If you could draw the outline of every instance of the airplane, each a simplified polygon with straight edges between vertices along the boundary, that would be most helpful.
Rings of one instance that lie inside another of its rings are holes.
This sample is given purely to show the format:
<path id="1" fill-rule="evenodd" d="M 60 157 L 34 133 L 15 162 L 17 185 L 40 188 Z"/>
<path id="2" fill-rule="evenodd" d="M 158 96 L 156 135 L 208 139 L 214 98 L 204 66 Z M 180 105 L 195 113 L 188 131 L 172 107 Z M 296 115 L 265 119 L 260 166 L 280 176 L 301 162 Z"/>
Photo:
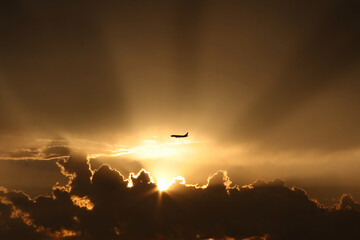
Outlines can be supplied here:
<path id="1" fill-rule="evenodd" d="M 184 135 L 171 135 L 171 137 L 179 138 L 183 138 L 188 137 L 188 132 Z"/>

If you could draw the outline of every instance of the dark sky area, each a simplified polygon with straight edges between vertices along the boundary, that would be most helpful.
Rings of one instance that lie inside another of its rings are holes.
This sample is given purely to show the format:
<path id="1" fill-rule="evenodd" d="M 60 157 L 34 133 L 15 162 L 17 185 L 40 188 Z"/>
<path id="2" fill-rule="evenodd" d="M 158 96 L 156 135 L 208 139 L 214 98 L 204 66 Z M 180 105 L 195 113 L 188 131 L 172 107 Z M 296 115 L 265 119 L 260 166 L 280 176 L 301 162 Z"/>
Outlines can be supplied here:
<path id="1" fill-rule="evenodd" d="M 0 4 L 0 187 L 0 235 L 0 239 L 223 239 L 357 239 L 360 234 L 354 227 L 360 223 L 360 111 L 360 2 L 354 1 L 204 1 L 55 1 L 5 1 Z M 186 134 L 190 136 L 185 139 L 170 139 L 171 134 Z M 170 189 L 159 192 L 160 182 Z"/>

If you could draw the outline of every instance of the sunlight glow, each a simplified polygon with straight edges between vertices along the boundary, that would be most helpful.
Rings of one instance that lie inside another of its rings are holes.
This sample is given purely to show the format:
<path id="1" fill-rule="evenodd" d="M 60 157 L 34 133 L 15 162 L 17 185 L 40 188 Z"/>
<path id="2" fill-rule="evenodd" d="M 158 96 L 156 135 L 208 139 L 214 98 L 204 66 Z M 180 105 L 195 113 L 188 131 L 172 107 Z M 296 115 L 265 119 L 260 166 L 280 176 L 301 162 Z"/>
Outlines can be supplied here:
<path id="1" fill-rule="evenodd" d="M 162 180 L 159 180 L 157 183 L 157 187 L 159 190 L 160 191 L 166 191 L 169 187 L 171 184 L 166 181 Z"/>
<path id="2" fill-rule="evenodd" d="M 189 139 L 175 140 L 173 139 L 161 141 L 153 139 L 145 139 L 139 145 L 130 147 L 131 146 L 119 146 L 114 149 L 107 150 L 108 153 L 102 152 L 104 153 L 96 153 L 90 154 L 90 157 L 93 158 L 104 156 L 115 156 L 130 155 L 137 159 L 154 159 L 163 158 L 171 156 L 177 156 L 181 154 L 187 153 L 193 149 L 193 146 L 190 145 L 195 144 L 202 143 L 205 141 L 196 141 Z"/>

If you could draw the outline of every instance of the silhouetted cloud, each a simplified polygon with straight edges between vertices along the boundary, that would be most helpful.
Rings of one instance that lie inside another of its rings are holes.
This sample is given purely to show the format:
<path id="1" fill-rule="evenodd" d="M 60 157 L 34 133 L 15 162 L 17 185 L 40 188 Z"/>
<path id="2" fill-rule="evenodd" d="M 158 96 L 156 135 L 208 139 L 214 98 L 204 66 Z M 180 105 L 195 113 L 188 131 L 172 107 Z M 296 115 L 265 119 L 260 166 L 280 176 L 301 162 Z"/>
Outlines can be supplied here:
<path id="1" fill-rule="evenodd" d="M 54 145 L 53 143 L 48 146 L 41 147 L 34 149 L 28 149 L 33 155 L 29 157 L 27 149 L 22 149 L 14 150 L 12 155 L 8 153 L 4 154 L 6 156 L 5 160 L 0 158 L 0 185 L 12 190 L 22 190 L 32 197 L 35 197 L 39 195 L 47 195 L 51 194 L 52 188 L 58 181 L 58 185 L 64 185 L 68 180 L 59 170 L 57 162 L 60 159 L 66 159 L 59 162 L 65 161 L 69 157 L 70 149 L 62 143 L 55 143 L 60 145 Z M 97 157 L 95 158 L 89 158 L 89 162 L 93 171 L 99 168 L 105 163 L 118 170 L 127 177 L 132 172 L 138 172 L 144 167 L 137 161 L 120 157 Z"/>
<path id="2" fill-rule="evenodd" d="M 50 158 L 59 157 L 69 156 L 70 154 L 70 150 L 68 146 L 54 145 L 56 146 L 49 146 L 44 149 L 43 152 L 46 158 Z"/>
<path id="3" fill-rule="evenodd" d="M 4 188 L 0 188 L 0 220 L 4 223 L 0 236 L 5 239 L 179 239 L 200 239 L 232 237 L 238 239 L 359 239 L 360 207 L 349 195 L 344 195 L 338 205 L 331 208 L 324 208 L 316 202 L 309 199 L 304 191 L 294 187 L 289 189 L 279 178 L 269 182 L 261 180 L 247 186 L 232 185 L 226 171 L 219 171 L 208 178 L 208 182 L 205 186 L 189 185 L 180 180 L 176 180 L 167 191 L 159 192 L 149 172 L 142 170 L 137 174 L 130 174 L 129 178 L 124 177 L 121 173 L 105 164 L 93 171 L 85 154 L 76 153 L 67 160 L 57 162 L 63 172 L 69 179 L 69 183 L 63 187 L 54 187 L 52 196 L 41 196 L 31 199 L 25 193 L 18 191 L 9 191 Z"/>
<path id="4" fill-rule="evenodd" d="M 53 140 L 49 143 L 41 146 L 28 148 L 16 148 L 9 151 L 6 151 L 0 152 L 0 159 L 4 159 L 11 160 L 9 159 L 18 160 L 27 160 L 34 159 L 32 160 L 49 159 L 64 157 L 68 157 L 69 156 L 71 152 L 70 147 L 66 141 L 64 140 Z"/>
<path id="5" fill-rule="evenodd" d="M 85 154 L 79 153 L 73 153 L 68 160 L 60 159 L 58 163 L 62 170 L 62 173 L 70 178 L 69 183 L 71 186 L 71 193 L 81 196 L 87 195 L 89 191 L 90 186 L 91 182 L 92 171 L 90 167 L 89 162 Z"/>
<path id="6" fill-rule="evenodd" d="M 358 199 L 360 177 L 354 169 L 358 158 L 357 149 L 360 145 L 360 118 L 359 43 L 359 2 L 351 0 L 328 3 L 324 1 L 294 2 L 281 1 L 262 3 L 251 1 L 182 1 L 121 2 L 112 0 L 100 3 L 93 1 L 62 2 L 48 1 L 31 4 L 27 0 L 1 3 L 0 16 L 1 42 L 0 48 L 0 159 L 47 159 L 67 156 L 70 143 L 75 149 L 84 149 L 95 156 L 130 152 L 127 147 L 137 146 L 139 141 L 155 137 L 160 141 L 173 133 L 189 132 L 194 141 L 204 140 L 203 147 L 188 146 L 186 152 L 197 151 L 190 159 L 195 162 L 207 161 L 207 166 L 215 165 L 214 169 L 234 169 L 246 162 L 249 168 L 235 173 L 231 178 L 241 175 L 246 183 L 252 182 L 259 176 L 269 179 L 276 177 L 287 179 L 301 175 L 301 181 L 317 176 L 327 184 L 316 182 L 311 186 L 328 189 L 341 181 L 336 192 L 344 187 Z M 144 167 L 156 171 L 154 165 L 163 165 L 157 160 L 145 161 L 151 154 L 141 159 L 142 164 L 130 163 L 122 168 L 116 163 L 109 165 L 127 176 L 129 172 Z M 186 161 L 172 161 L 175 170 L 188 168 Z M 210 172 L 192 168 L 206 179 Z M 129 159 L 139 160 L 139 155 L 127 154 Z M 26 189 L 8 183 L 9 189 Z M 174 150 L 177 158 L 188 159 Z M 326 151 L 320 159 L 317 152 Z M 208 148 L 224 156 L 219 157 Z M 322 161 L 324 166 L 313 166 Z M 288 164 L 284 158 L 297 164 Z M 297 156 L 287 158 L 288 153 Z M 55 135 L 58 140 L 50 142 Z M 228 160 L 219 161 L 222 157 Z"/>
<path id="7" fill-rule="evenodd" d="M 352 196 L 348 194 L 344 194 L 341 198 L 338 207 L 340 209 L 347 209 L 360 211 L 360 204 L 355 202 L 352 197 Z"/>
<path id="8" fill-rule="evenodd" d="M 358 205 L 349 195 L 344 195 L 333 209 L 325 209 L 312 200 L 300 189 L 286 187 L 281 180 L 259 181 L 242 188 L 232 185 L 226 172 L 216 169 L 227 169 L 234 183 L 241 179 L 247 184 L 260 176 L 270 179 L 276 177 L 305 179 L 308 185 L 330 193 L 345 190 L 355 195 L 359 191 L 358 150 L 360 143 L 360 116 L 359 45 L 360 27 L 359 2 L 351 0 L 328 3 L 324 1 L 292 2 L 283 1 L 260 3 L 253 1 L 166 1 L 107 1 L 100 3 L 93 1 L 43 1 L 35 4 L 25 1 L 2 1 L 0 9 L 0 158 L 7 161 L 0 161 L 0 184 L 10 190 L 1 190 L 1 221 L 6 223 L 0 238 L 10 239 L 53 238 L 107 239 L 122 238 L 128 239 L 175 238 L 189 239 L 215 237 L 289 239 L 336 238 L 357 237 Z M 203 147 L 176 148 L 169 145 L 171 164 L 156 160 L 147 161 L 154 153 L 140 157 L 130 151 L 137 141 L 153 136 L 157 139 L 166 138 L 170 132 L 183 132 L 190 131 L 195 140 L 205 140 Z M 192 172 L 199 177 L 215 172 L 204 186 L 185 185 L 179 179 L 165 192 L 159 193 L 149 173 L 141 169 L 143 165 L 155 172 L 172 167 L 175 171 Z M 118 154 L 129 157 L 129 162 L 119 157 L 119 163 L 104 157 L 86 160 L 84 154 L 68 156 L 70 143 L 76 149 L 86 149 L 94 156 Z M 54 158 L 65 158 L 57 161 L 63 175 L 58 170 Z M 52 136 L 57 136 L 58 140 L 51 142 Z M 52 194 L 48 196 L 37 196 L 42 193 Z M 326 151 L 321 157 L 316 152 Z M 190 164 L 199 166 L 190 170 Z M 134 170 L 139 173 L 128 176 Z"/>
<path id="9" fill-rule="evenodd" d="M 101 165 L 106 164 L 117 170 L 122 173 L 122 174 L 127 176 L 132 172 L 139 172 L 144 166 L 140 162 L 130 158 L 128 158 L 121 156 L 97 156 L 99 157 L 90 158 L 89 160 L 91 167 L 92 170 L 98 169 Z"/>
<path id="10" fill-rule="evenodd" d="M 0 188 L 0 239 L 44 239 L 44 235 L 36 231 L 36 228 L 30 224 L 26 223 L 23 218 L 20 217 L 21 212 L 15 207 L 13 203 L 8 200 L 8 198 L 3 196 L 6 192 L 6 190 Z"/>

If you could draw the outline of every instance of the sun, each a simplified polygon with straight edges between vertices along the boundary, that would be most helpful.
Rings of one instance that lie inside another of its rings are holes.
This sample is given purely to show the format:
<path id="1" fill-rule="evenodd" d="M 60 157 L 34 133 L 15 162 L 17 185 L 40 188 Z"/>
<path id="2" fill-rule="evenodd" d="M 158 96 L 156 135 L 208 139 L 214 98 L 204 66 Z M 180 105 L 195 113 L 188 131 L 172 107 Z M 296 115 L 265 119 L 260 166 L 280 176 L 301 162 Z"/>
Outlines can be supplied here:
<path id="1" fill-rule="evenodd" d="M 165 191 L 169 188 L 170 184 L 167 182 L 163 180 L 159 180 L 157 183 L 157 187 L 159 190 L 160 191 Z"/>

